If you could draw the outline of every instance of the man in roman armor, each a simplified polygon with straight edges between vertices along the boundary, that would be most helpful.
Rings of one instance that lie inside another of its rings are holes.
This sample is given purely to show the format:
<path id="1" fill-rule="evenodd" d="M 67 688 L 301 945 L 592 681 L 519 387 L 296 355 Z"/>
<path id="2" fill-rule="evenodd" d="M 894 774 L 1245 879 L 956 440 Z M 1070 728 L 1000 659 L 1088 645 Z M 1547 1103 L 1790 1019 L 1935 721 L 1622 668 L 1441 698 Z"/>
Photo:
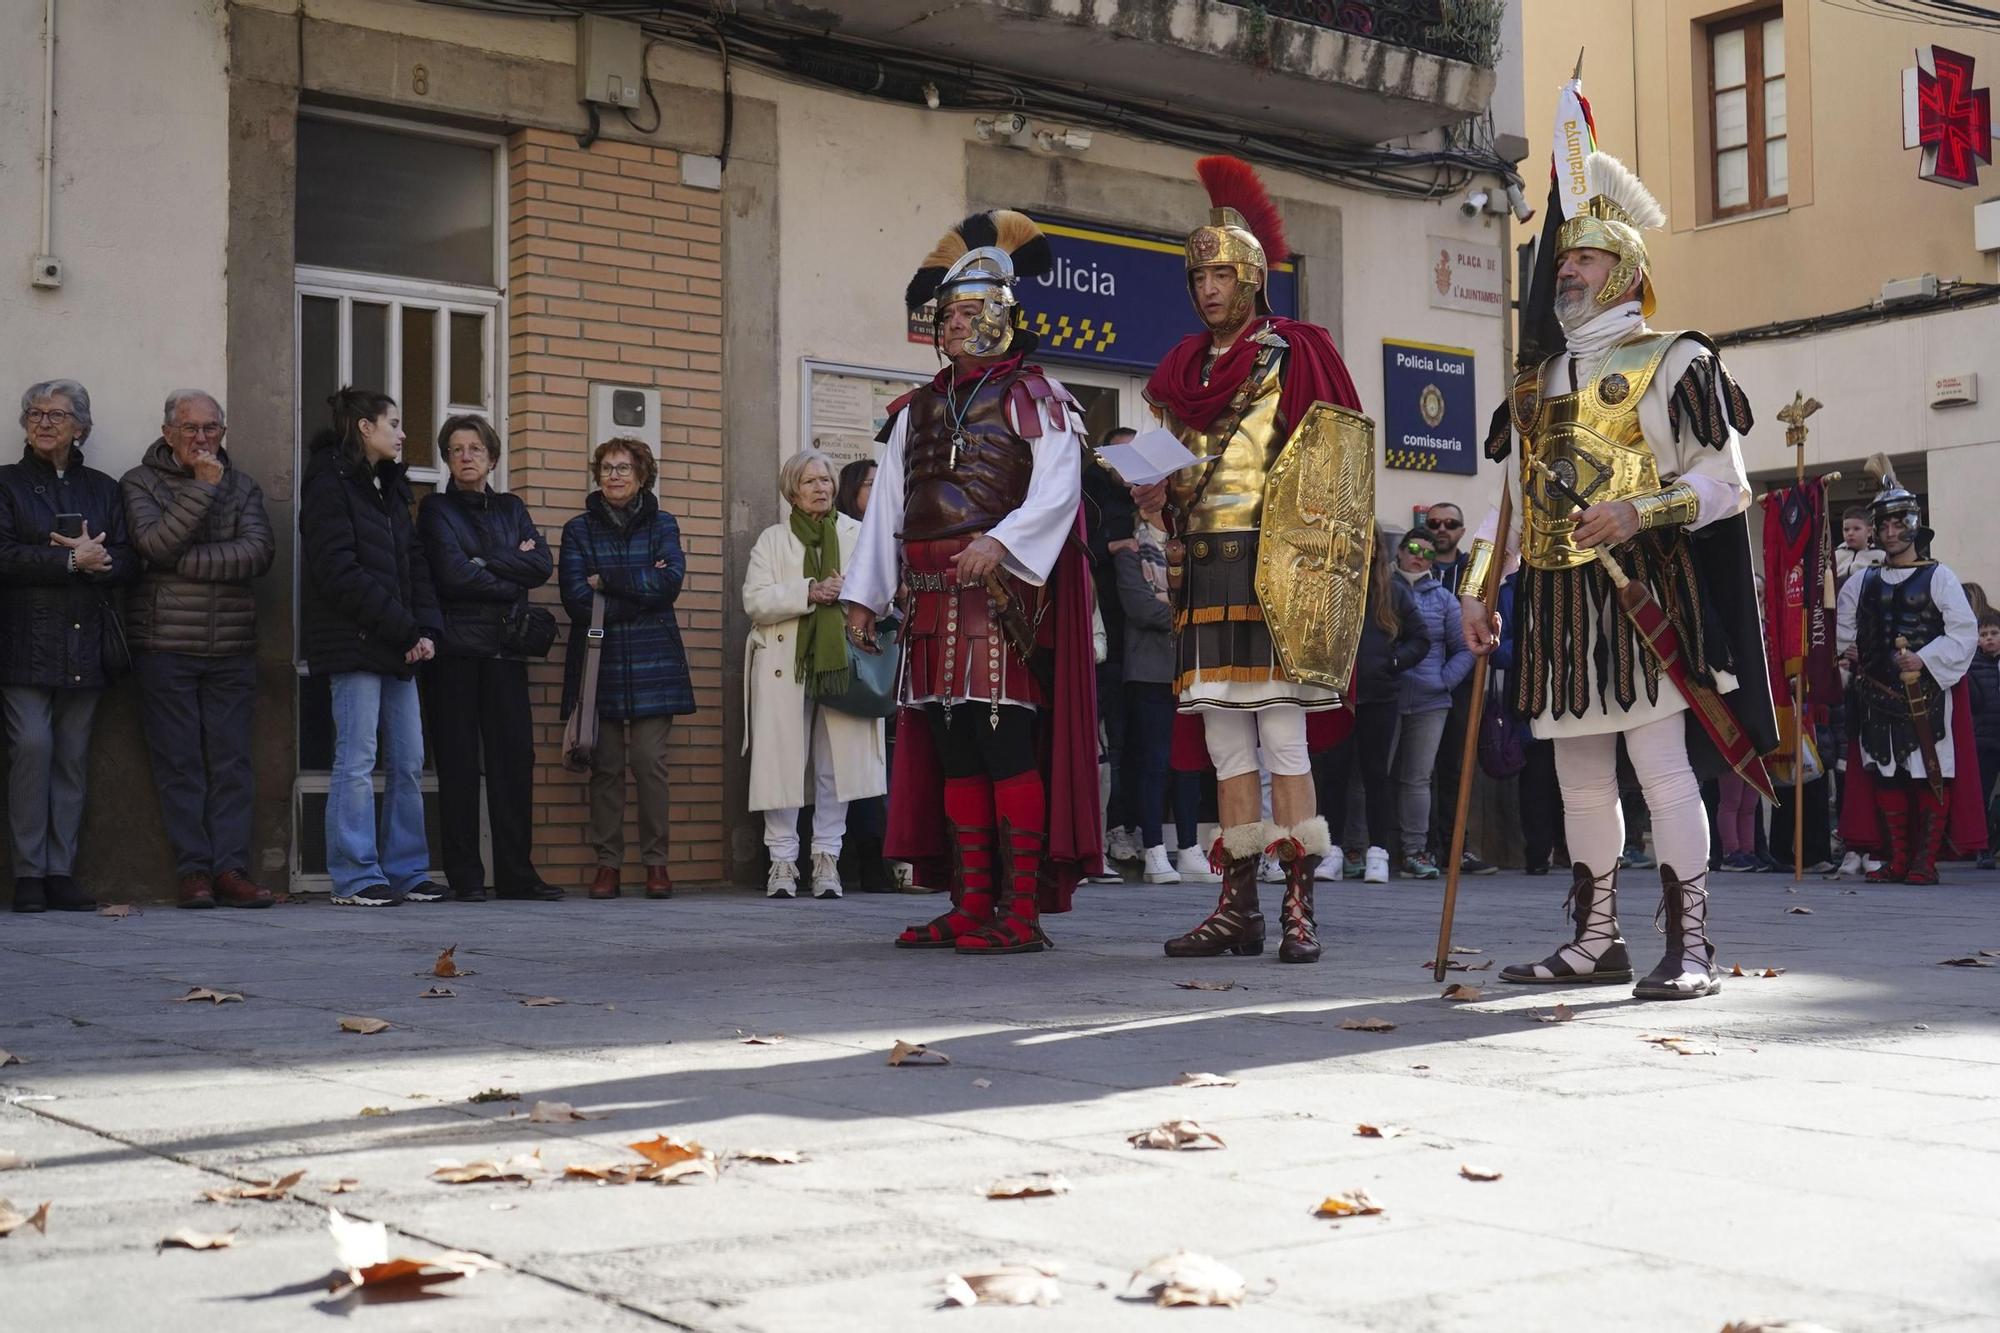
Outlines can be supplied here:
<path id="1" fill-rule="evenodd" d="M 1930 537 L 1918 498 L 1899 484 L 1886 458 L 1878 454 L 1868 465 L 1882 487 L 1869 507 L 1875 538 L 1884 560 L 1848 579 L 1839 594 L 1837 642 L 1850 668 L 1848 780 L 1840 826 L 1847 843 L 1884 857 L 1882 866 L 1866 876 L 1872 882 L 1937 883 L 1936 861 L 1947 840 L 1963 856 L 1985 847 L 1986 833 L 1980 775 L 1972 766 L 1972 723 L 1967 675 L 1977 648 L 1977 623 L 1964 587 L 1950 568 L 1929 558 Z"/>
<path id="2" fill-rule="evenodd" d="M 1521 468 L 1509 477 L 1512 519 L 1504 535 L 1493 513 L 1477 532 L 1461 592 L 1467 642 L 1475 652 L 1491 652 L 1501 626 L 1478 598 L 1495 558 L 1523 567 L 1515 598 L 1514 702 L 1537 738 L 1553 740 L 1574 878 L 1565 908 L 1574 936 L 1545 959 L 1503 969 L 1504 982 L 1557 985 L 1630 982 L 1634 973 L 1617 918 L 1618 863 L 1626 836 L 1618 789 L 1618 743 L 1622 738 L 1650 811 L 1662 890 L 1663 959 L 1634 989 L 1640 999 L 1684 999 L 1715 993 L 1719 977 L 1707 931 L 1709 830 L 1695 765 L 1713 770 L 1718 755 L 1690 706 L 1724 710 L 1758 754 L 1775 748 L 1775 729 L 1744 515 L 1752 500 L 1739 439 L 1753 425 L 1749 405 L 1706 335 L 1650 329 L 1656 296 L 1642 231 L 1665 222 L 1661 208 L 1632 172 L 1604 153 L 1587 157 L 1588 201 L 1560 226 L 1553 263 L 1553 301 L 1566 349 L 1516 376 L 1510 398 L 1511 427 L 1499 416 L 1485 451 L 1500 461 L 1521 436 Z M 1601 547 L 1652 597 L 1681 641 L 1680 663 L 1667 665 L 1648 651 L 1620 604 Z"/>
<path id="3" fill-rule="evenodd" d="M 908 593 L 899 690 L 904 711 L 899 725 L 884 854 L 921 865 L 952 865 L 953 910 L 900 934 L 899 948 L 954 948 L 961 954 L 1025 954 L 1049 947 L 1039 913 L 1066 910 L 1078 876 L 1101 865 L 1090 587 L 1081 529 L 1082 422 L 1074 399 L 1057 381 L 1026 361 L 1037 338 L 1017 320 L 1016 285 L 1051 269 L 1049 241 L 1026 215 L 1003 209 L 966 218 L 939 242 L 906 288 L 910 312 L 935 304 L 934 343 L 946 363 L 934 379 L 891 405 L 872 497 L 843 587 L 849 639 L 862 651 L 880 651 L 875 626 L 903 586 Z"/>
<path id="4" fill-rule="evenodd" d="M 1259 863 L 1268 849 L 1285 869 L 1280 960 L 1311 963 L 1320 957 L 1313 907 L 1313 873 L 1331 845 L 1326 821 L 1318 816 L 1308 750 L 1307 713 L 1329 712 L 1343 703 L 1339 687 L 1300 679 L 1286 670 L 1268 624 L 1259 576 L 1267 482 L 1289 440 L 1321 403 L 1313 423 L 1356 440 L 1371 427 L 1357 414 L 1358 394 L 1326 329 L 1273 315 L 1268 295 L 1270 265 L 1288 259 L 1279 216 L 1252 168 L 1232 157 L 1209 157 L 1196 163 L 1213 211 L 1183 244 L 1188 291 L 1205 329 L 1182 340 L 1157 368 L 1145 392 L 1164 423 L 1201 461 L 1150 487 L 1134 488 L 1142 509 L 1157 506 L 1163 492 L 1173 511 L 1176 535 L 1169 549 L 1170 583 L 1177 583 L 1177 691 L 1182 715 L 1196 714 L 1217 776 L 1221 836 L 1210 860 L 1223 877 L 1217 907 L 1194 929 L 1165 943 L 1169 957 L 1260 954 L 1267 933 L 1256 889 Z M 1340 550 L 1363 562 L 1372 516 L 1372 432 L 1362 445 L 1331 454 L 1310 502 L 1331 504 L 1336 492 L 1367 497 L 1357 531 L 1333 537 Z M 1299 615 L 1311 633 L 1333 630 L 1331 601 Z M 1259 754 L 1271 775 L 1271 822 L 1262 820 Z M 1361 468 L 1363 486 L 1343 487 L 1342 461 Z M 1345 611 L 1358 633 L 1359 597 Z"/>

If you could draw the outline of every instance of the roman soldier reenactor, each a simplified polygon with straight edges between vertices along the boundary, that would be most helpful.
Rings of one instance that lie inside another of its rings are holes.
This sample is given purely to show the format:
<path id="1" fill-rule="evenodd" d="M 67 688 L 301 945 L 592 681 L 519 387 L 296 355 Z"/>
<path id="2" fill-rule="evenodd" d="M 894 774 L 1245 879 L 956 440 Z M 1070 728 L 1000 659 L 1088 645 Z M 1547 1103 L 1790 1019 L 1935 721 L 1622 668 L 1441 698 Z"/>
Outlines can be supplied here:
<path id="1" fill-rule="evenodd" d="M 864 651 L 879 651 L 874 625 L 903 586 L 908 594 L 899 689 L 901 706 L 884 855 L 927 865 L 952 864 L 954 910 L 901 932 L 899 948 L 954 948 L 961 954 L 1025 954 L 1049 947 L 1039 913 L 1066 910 L 1078 876 L 1101 866 L 1091 597 L 1081 526 L 1082 423 L 1076 402 L 1061 384 L 1027 361 L 1037 337 L 1017 321 L 1016 283 L 1051 270 L 1049 241 L 1026 215 L 1006 210 L 971 215 L 942 238 L 906 288 L 911 313 L 935 305 L 934 343 L 947 363 L 934 380 L 892 404 L 871 499 L 843 589 L 850 640 Z"/>
<path id="2" fill-rule="evenodd" d="M 1868 465 L 1881 484 L 1869 510 L 1883 562 L 1848 579 L 1839 594 L 1837 643 L 1852 673 L 1849 697 L 1847 782 L 1840 825 L 1845 842 L 1883 857 L 1882 866 L 1865 877 L 1872 882 L 1937 883 L 1936 862 L 1947 840 L 1960 855 L 1972 855 L 1987 845 L 1982 784 L 1974 762 L 1968 674 L 1977 646 L 1977 623 L 1964 587 L 1950 568 L 1928 557 L 1933 532 L 1924 524 L 1920 500 L 1900 485 L 1886 457 L 1878 454 Z"/>
<path id="3" fill-rule="evenodd" d="M 1696 768 L 1722 757 L 1767 789 L 1760 756 L 1775 747 L 1776 736 L 1744 515 L 1752 499 L 1739 439 L 1753 425 L 1750 408 L 1710 339 L 1700 333 L 1655 331 L 1646 324 L 1656 301 L 1642 230 L 1663 224 L 1664 212 L 1636 176 L 1613 158 L 1593 151 L 1586 160 L 1589 200 L 1560 226 L 1553 252 L 1553 302 L 1565 349 L 1514 379 L 1508 420 L 1498 417 L 1485 451 L 1503 460 L 1519 434 L 1522 464 L 1509 481 L 1511 522 L 1503 535 L 1494 514 L 1478 530 L 1461 590 L 1467 641 L 1475 652 L 1491 652 L 1501 627 L 1479 599 L 1495 556 L 1523 565 L 1515 597 L 1513 702 L 1538 739 L 1553 740 L 1574 875 L 1565 909 L 1575 923 L 1573 939 L 1539 962 L 1507 967 L 1501 980 L 1529 984 L 1625 983 L 1635 975 L 1617 918 L 1617 869 L 1626 838 L 1616 776 L 1622 739 L 1647 801 L 1662 884 L 1663 959 L 1634 989 L 1639 998 L 1682 1000 L 1719 990 L 1714 948 L 1707 934 L 1709 830 Z M 1678 638 L 1680 651 L 1662 658 L 1646 646 L 1663 634 Z"/>

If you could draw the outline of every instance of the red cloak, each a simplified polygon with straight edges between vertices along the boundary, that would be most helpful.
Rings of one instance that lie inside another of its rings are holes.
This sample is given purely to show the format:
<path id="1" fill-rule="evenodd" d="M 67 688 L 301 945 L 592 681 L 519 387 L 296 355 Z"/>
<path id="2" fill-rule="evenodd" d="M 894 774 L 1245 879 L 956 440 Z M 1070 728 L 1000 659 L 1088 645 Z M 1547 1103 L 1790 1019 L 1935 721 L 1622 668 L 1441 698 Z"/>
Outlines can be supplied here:
<path id="1" fill-rule="evenodd" d="M 1977 773 L 1977 760 L 1969 740 L 1974 734 L 1968 681 L 1963 679 L 1950 691 L 1952 712 L 1950 726 L 1958 775 L 1948 781 L 1946 797 L 1948 809 L 1947 843 L 1961 858 L 1970 857 L 1987 847 L 1987 826 L 1981 779 L 1967 775 L 1966 760 Z M 1872 852 L 1885 851 L 1887 841 L 1878 819 L 1877 788 L 1879 777 L 1863 760 L 1857 735 L 1849 739 L 1844 793 L 1838 827 L 1845 845 Z"/>

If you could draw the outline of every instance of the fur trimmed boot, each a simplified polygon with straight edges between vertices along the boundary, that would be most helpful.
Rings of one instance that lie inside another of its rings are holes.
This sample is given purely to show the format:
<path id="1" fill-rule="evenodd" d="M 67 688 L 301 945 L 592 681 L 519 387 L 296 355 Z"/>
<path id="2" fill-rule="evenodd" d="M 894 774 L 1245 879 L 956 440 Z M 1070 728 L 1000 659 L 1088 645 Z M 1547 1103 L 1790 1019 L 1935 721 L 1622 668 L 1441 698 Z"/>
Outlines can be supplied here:
<path id="1" fill-rule="evenodd" d="M 1314 892 L 1316 871 L 1332 847 L 1326 819 L 1316 816 L 1286 830 L 1271 844 L 1286 872 L 1285 889 L 1281 913 L 1281 941 L 1278 957 L 1284 963 L 1312 963 L 1320 960 L 1323 951 L 1316 932 Z"/>
<path id="2" fill-rule="evenodd" d="M 1257 874 L 1264 849 L 1272 839 L 1273 827 L 1262 820 L 1223 829 L 1210 855 L 1211 865 L 1223 878 L 1216 908 L 1194 929 L 1165 943 L 1165 954 L 1171 958 L 1212 957 L 1227 953 L 1254 956 L 1263 952 L 1267 927 L 1258 905 Z"/>

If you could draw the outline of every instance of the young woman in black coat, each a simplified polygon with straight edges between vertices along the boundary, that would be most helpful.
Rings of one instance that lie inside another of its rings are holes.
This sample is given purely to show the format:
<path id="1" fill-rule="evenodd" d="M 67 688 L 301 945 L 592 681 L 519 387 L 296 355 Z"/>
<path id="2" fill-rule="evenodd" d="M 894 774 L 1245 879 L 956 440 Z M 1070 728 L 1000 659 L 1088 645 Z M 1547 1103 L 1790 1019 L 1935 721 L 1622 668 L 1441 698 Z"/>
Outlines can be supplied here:
<path id="1" fill-rule="evenodd" d="M 301 638 L 306 672 L 330 677 L 336 743 L 325 818 L 327 852 L 335 905 L 380 906 L 439 900 L 444 895 L 428 877 L 429 854 L 420 786 L 425 747 L 415 671 L 434 656 L 443 624 L 412 516 L 413 496 L 399 457 L 404 437 L 398 406 L 387 395 L 349 387 L 329 398 L 334 425 L 313 441 L 299 501 L 302 549 Z M 372 785 L 379 739 L 384 780 L 379 826 Z"/>
<path id="2" fill-rule="evenodd" d="M 417 523 L 444 620 L 437 656 L 426 666 L 426 707 L 438 784 L 445 875 L 457 902 L 485 901 L 486 884 L 479 843 L 480 782 L 483 773 L 493 853 L 493 882 L 499 898 L 555 900 L 563 890 L 542 880 L 532 862 L 533 737 L 526 657 L 516 635 L 530 622 L 528 592 L 548 582 L 554 569 L 548 546 L 519 497 L 492 489 L 486 482 L 503 451 L 499 435 L 484 417 L 469 414 L 447 418 L 438 435 L 438 452 L 452 476 L 446 488 L 422 500 Z"/>

